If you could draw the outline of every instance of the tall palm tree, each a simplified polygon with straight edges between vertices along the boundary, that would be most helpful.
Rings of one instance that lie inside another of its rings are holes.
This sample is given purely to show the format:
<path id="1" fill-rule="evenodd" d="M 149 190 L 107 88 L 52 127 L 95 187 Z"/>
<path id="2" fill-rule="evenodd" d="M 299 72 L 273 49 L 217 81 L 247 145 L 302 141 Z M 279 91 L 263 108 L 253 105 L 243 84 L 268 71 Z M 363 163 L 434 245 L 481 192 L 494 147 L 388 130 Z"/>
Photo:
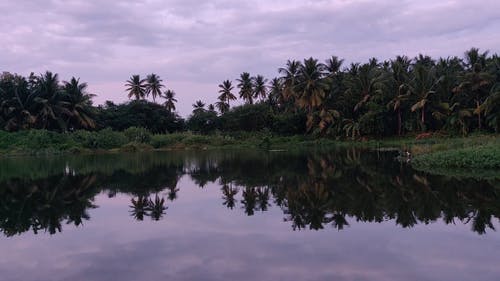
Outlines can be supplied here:
<path id="1" fill-rule="evenodd" d="M 397 113 L 397 134 L 401 137 L 402 131 L 402 112 L 410 96 L 408 92 L 407 86 L 406 86 L 409 80 L 409 69 L 411 62 L 407 57 L 403 56 L 398 56 L 396 59 L 390 62 L 390 66 L 391 80 L 393 87 L 395 91 L 394 95 L 387 105 L 388 108 L 392 108 L 393 111 Z"/>
<path id="2" fill-rule="evenodd" d="M 300 62 L 295 60 L 288 60 L 285 67 L 283 68 L 279 68 L 279 73 L 282 74 L 282 78 L 284 82 L 284 86 L 283 93 L 285 100 L 294 99 L 295 95 L 296 79 L 299 73 L 301 66 L 302 66 Z"/>
<path id="3" fill-rule="evenodd" d="M 324 76 L 322 66 L 316 59 L 311 58 L 304 60 L 304 64 L 300 66 L 297 78 L 296 91 L 297 99 L 296 101 L 298 106 L 306 109 L 310 112 L 321 105 L 325 98 L 328 87 L 328 83 Z"/>
<path id="4" fill-rule="evenodd" d="M 157 96 L 161 96 L 162 90 L 162 88 L 165 86 L 160 82 L 164 81 L 156 74 L 152 73 L 147 76 L 146 81 L 145 88 L 147 96 L 151 95 L 153 99 L 154 103 Z"/>
<path id="5" fill-rule="evenodd" d="M 50 127 L 64 130 L 65 125 L 64 121 L 61 117 L 65 105 L 64 104 L 62 92 L 59 82 L 58 74 L 54 74 L 48 70 L 45 74 L 41 75 L 37 78 L 35 87 L 34 110 L 36 117 L 36 122 L 40 128 L 47 129 Z"/>
<path id="6" fill-rule="evenodd" d="M 176 110 L 175 104 L 177 101 L 177 99 L 175 99 L 175 95 L 176 95 L 174 91 L 169 89 L 170 90 L 165 91 L 164 94 L 165 101 L 164 104 L 165 108 L 170 112 L 172 112 Z"/>
<path id="7" fill-rule="evenodd" d="M 219 100 L 226 102 L 229 108 L 230 100 L 236 100 L 236 96 L 231 92 L 233 89 L 233 87 L 231 81 L 227 80 L 226 80 L 221 84 L 219 84 L 219 89 L 220 87 L 219 94 L 220 92 Z"/>
<path id="8" fill-rule="evenodd" d="M 204 106 L 205 108 L 205 103 L 204 103 L 200 100 L 197 101 L 192 105 L 194 109 L 193 112 L 194 114 L 205 111 Z"/>
<path id="9" fill-rule="evenodd" d="M 458 86 L 459 90 L 465 93 L 471 99 L 475 109 L 473 113 L 477 115 L 478 125 L 478 129 L 482 130 L 482 116 L 484 113 L 481 106 L 488 96 L 494 77 L 485 70 L 486 66 L 486 61 L 487 51 L 481 54 L 478 49 L 473 48 L 465 53 L 465 58 L 467 70 L 466 71 L 462 78 L 462 83 Z"/>
<path id="10" fill-rule="evenodd" d="M 216 106 L 220 113 L 221 114 L 223 114 L 229 111 L 229 104 L 225 101 L 219 98 L 219 99 L 215 104 L 215 108 Z"/>
<path id="11" fill-rule="evenodd" d="M 332 56 L 332 57 L 325 61 L 324 66 L 327 76 L 331 76 L 335 75 L 339 72 L 342 65 L 344 61 L 343 59 L 340 59 L 336 56 Z"/>
<path id="12" fill-rule="evenodd" d="M 239 92 L 240 98 L 242 98 L 245 102 L 249 104 L 253 104 L 253 88 L 252 79 L 249 73 L 245 72 L 241 74 L 239 79 L 237 79 L 238 83 L 237 86 L 240 90 Z"/>
<path id="13" fill-rule="evenodd" d="M 267 94 L 267 86 L 266 88 L 267 79 L 266 79 L 261 75 L 257 75 L 253 80 L 254 87 L 253 88 L 253 92 L 254 98 L 263 100 L 266 98 Z"/>
<path id="14" fill-rule="evenodd" d="M 146 96 L 146 84 L 145 86 L 146 79 L 142 79 L 141 80 L 140 75 L 132 75 L 128 81 L 127 79 L 125 86 L 129 88 L 125 90 L 128 91 L 128 97 L 129 99 L 133 97 L 137 100 L 142 99 Z"/>
<path id="15" fill-rule="evenodd" d="M 92 105 L 92 98 L 96 96 L 93 94 L 87 93 L 87 83 L 80 83 L 79 80 L 74 77 L 68 82 L 64 82 L 64 86 L 63 89 L 66 96 L 66 102 L 65 107 L 67 114 L 68 122 L 71 127 L 89 129 L 95 128 L 96 125 L 94 119 Z"/>
<path id="16" fill-rule="evenodd" d="M 425 131 L 426 114 L 426 110 L 431 100 L 432 95 L 436 93 L 435 89 L 440 81 L 440 78 L 436 77 L 434 67 L 423 64 L 419 63 L 415 64 L 412 72 L 413 76 L 412 80 L 407 84 L 410 92 L 417 98 L 417 102 L 412 105 L 411 112 L 420 111 L 420 122 L 422 127 L 422 131 Z"/>
<path id="17" fill-rule="evenodd" d="M 268 102 L 269 104 L 273 109 L 278 106 L 282 106 L 284 104 L 283 95 L 283 86 L 281 80 L 278 78 L 273 78 L 270 82 L 269 87 L 268 85 L 269 90 L 268 97 Z"/>

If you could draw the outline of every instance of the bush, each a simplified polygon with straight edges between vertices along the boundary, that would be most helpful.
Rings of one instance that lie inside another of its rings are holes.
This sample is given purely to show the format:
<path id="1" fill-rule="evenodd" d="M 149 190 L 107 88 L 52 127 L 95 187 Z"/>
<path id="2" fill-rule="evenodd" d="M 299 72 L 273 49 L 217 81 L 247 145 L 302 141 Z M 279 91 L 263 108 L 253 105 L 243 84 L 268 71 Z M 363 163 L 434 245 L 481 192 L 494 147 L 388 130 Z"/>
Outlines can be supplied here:
<path id="1" fill-rule="evenodd" d="M 151 139 L 151 134 L 147 129 L 139 127 L 130 127 L 124 131 L 124 135 L 128 138 L 129 142 L 144 143 L 148 143 Z"/>
<path id="2" fill-rule="evenodd" d="M 174 145 L 183 141 L 187 136 L 186 134 L 156 134 L 151 137 L 151 139 L 150 144 L 155 148 L 168 147 Z"/>
<path id="3" fill-rule="evenodd" d="M 107 149 L 116 148 L 120 147 L 129 142 L 126 136 L 122 133 L 114 131 L 110 129 L 106 129 L 99 131 L 95 132 L 83 131 L 77 131 L 72 134 L 73 139 L 83 147 L 93 149 Z"/>

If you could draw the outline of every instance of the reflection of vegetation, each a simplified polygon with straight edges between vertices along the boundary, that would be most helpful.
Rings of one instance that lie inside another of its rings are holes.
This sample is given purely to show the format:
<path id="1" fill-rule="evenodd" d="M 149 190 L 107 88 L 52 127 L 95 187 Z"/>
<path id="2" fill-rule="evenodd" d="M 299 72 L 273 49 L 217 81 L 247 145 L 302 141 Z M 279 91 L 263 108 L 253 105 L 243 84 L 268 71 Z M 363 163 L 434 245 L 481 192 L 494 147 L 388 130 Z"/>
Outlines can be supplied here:
<path id="1" fill-rule="evenodd" d="M 33 182 L 15 181 L 4 182 L 1 186 L 0 191 L 0 228 L 6 236 L 11 236 L 31 230 L 36 234 L 41 230 L 45 230 L 52 234 L 62 230 L 62 223 L 64 222 L 78 226 L 82 225 L 83 221 L 89 219 L 88 210 L 97 207 L 92 203 L 94 195 L 98 193 L 95 187 L 96 176 L 92 175 L 87 176 L 73 176 L 51 177 L 46 179 Z"/>
<path id="2" fill-rule="evenodd" d="M 500 217 L 500 184 L 498 180 L 481 180 L 463 177 L 435 176 L 413 170 L 407 165 L 393 160 L 397 153 L 372 152 L 352 150 L 281 153 L 270 153 L 259 151 L 181 153 L 177 152 L 137 155 L 110 155 L 50 160 L 54 171 L 59 170 L 59 174 L 22 180 L 3 174 L 0 185 L 0 228 L 7 237 L 31 230 L 36 233 L 43 230 L 52 234 L 61 231 L 64 223 L 78 225 L 89 219 L 88 210 L 96 207 L 93 203 L 94 197 L 102 191 L 109 194 L 124 193 L 131 195 L 131 216 L 138 220 L 148 217 L 154 220 L 162 219 L 167 208 L 166 199 L 175 202 L 179 192 L 178 182 L 181 176 L 188 174 L 196 185 L 204 186 L 208 183 L 217 183 L 221 185 L 222 204 L 228 208 L 238 210 L 235 206 L 240 203 L 244 212 L 250 216 L 260 211 L 266 211 L 273 205 L 280 208 L 294 229 L 322 229 L 329 225 L 339 230 L 349 225 L 350 220 L 365 222 L 380 222 L 391 219 L 403 227 L 411 227 L 420 223 L 431 223 L 440 219 L 448 224 L 457 222 L 470 223 L 472 230 L 480 234 L 494 228 L 495 221 Z M 103 170 L 97 172 L 85 166 L 85 161 Z M 0 167 L 1 172 L 9 170 L 3 161 Z M 30 168 L 40 165 L 24 160 Z M 17 161 L 16 167 L 22 168 L 22 161 Z M 158 194 L 165 190 L 165 199 Z"/>
<path id="3" fill-rule="evenodd" d="M 233 209 L 235 207 L 236 201 L 235 197 L 237 194 L 239 189 L 231 187 L 226 184 L 224 184 L 222 188 L 223 198 L 223 205 L 227 206 L 229 209 Z"/>

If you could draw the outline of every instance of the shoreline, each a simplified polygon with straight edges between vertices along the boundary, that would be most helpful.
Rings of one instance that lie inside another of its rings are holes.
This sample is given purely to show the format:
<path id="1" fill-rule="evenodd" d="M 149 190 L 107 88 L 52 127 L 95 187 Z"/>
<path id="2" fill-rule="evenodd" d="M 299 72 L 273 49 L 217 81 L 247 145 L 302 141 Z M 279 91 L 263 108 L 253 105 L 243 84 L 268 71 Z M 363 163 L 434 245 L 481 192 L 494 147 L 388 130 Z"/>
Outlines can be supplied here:
<path id="1" fill-rule="evenodd" d="M 398 138 L 351 140 L 338 140 L 297 135 L 291 136 L 279 136 L 262 133 L 246 133 L 203 135 L 188 133 L 178 133 L 158 135 L 143 135 L 141 131 L 137 135 L 125 136 L 123 132 L 118 132 L 107 130 L 92 132 L 59 133 L 40 130 L 33 130 L 13 133 L 0 132 L 0 157 L 44 156 L 59 155 L 89 155 L 131 152 L 178 151 L 188 150 L 255 149 L 273 151 L 326 148 L 348 148 L 371 149 L 383 151 L 390 150 L 408 151 L 412 158 L 412 166 L 418 170 L 429 171 L 441 169 L 500 169 L 500 136 L 496 134 L 479 134 L 466 137 L 448 137 L 436 135 L 425 139 L 418 139 L 409 135 Z"/>

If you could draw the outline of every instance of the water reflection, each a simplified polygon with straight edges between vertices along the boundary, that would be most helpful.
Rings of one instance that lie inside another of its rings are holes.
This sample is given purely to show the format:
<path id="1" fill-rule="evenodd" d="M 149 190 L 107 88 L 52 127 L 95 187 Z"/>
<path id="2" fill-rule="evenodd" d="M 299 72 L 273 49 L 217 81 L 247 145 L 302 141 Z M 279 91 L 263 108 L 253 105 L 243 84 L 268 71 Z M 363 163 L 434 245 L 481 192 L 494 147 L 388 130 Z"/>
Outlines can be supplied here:
<path id="1" fill-rule="evenodd" d="M 450 176 L 436 176 L 415 171 L 405 164 L 394 161 L 394 153 L 379 153 L 351 149 L 342 151 L 316 152 L 271 153 L 256 151 L 190 153 L 184 152 L 145 154 L 110 155 L 63 158 L 37 159 L 7 159 L 0 164 L 0 228 L 6 237 L 31 231 L 35 233 L 43 231 L 53 234 L 62 231 L 64 223 L 79 226 L 90 219 L 88 210 L 99 207 L 94 204 L 96 195 L 105 192 L 111 197 L 119 193 L 127 194 L 131 197 L 129 211 L 132 218 L 139 221 L 168 219 L 168 205 L 175 204 L 182 187 L 178 184 L 181 177 L 188 177 L 201 189 L 211 182 L 219 185 L 221 204 L 234 212 L 243 212 L 250 217 L 274 206 L 282 210 L 284 221 L 288 222 L 293 230 L 311 229 L 320 230 L 330 226 L 341 231 L 353 221 L 375 223 L 390 220 L 404 228 L 410 228 L 420 223 L 429 224 L 441 219 L 448 224 L 470 224 L 472 231 L 481 234 L 493 229 L 500 215 L 500 185 L 498 179 L 483 180 Z"/>

